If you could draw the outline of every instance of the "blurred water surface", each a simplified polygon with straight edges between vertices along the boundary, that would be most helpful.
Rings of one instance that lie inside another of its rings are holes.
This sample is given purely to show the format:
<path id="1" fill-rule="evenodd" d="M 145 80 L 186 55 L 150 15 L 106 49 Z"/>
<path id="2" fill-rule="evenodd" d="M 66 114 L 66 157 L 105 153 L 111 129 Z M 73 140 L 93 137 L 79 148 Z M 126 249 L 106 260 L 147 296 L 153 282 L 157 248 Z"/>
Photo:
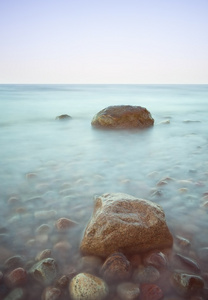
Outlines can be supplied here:
<path id="1" fill-rule="evenodd" d="M 207 225 L 208 218 L 206 208 L 201 208 L 203 197 L 208 190 L 208 137 L 207 133 L 208 123 L 208 85 L 0 85 L 0 138 L 1 142 L 0 155 L 0 180 L 1 184 L 0 195 L 0 227 L 9 226 L 24 210 L 12 210 L 8 203 L 8 199 L 15 196 L 20 199 L 20 206 L 26 209 L 25 215 L 32 214 L 39 210 L 54 210 L 58 216 L 70 217 L 85 225 L 92 211 L 93 197 L 98 194 L 113 192 L 124 192 L 134 196 L 148 199 L 161 204 L 165 211 L 168 223 L 171 229 L 177 233 L 179 229 L 187 233 L 203 232 L 197 240 L 196 244 L 203 243 L 208 230 Z M 147 108 L 151 113 L 155 121 L 154 128 L 142 131 L 104 131 L 92 129 L 90 122 L 94 115 L 102 109 L 110 105 L 139 105 Z M 32 218 L 24 217 L 24 225 L 28 225 L 35 229 L 37 225 Z M 54 119 L 60 114 L 68 114 L 73 118 L 67 121 L 59 121 Z M 33 197 L 42 197 L 43 201 L 37 201 L 33 206 L 29 200 Z M 165 184 L 159 184 L 163 179 Z"/>

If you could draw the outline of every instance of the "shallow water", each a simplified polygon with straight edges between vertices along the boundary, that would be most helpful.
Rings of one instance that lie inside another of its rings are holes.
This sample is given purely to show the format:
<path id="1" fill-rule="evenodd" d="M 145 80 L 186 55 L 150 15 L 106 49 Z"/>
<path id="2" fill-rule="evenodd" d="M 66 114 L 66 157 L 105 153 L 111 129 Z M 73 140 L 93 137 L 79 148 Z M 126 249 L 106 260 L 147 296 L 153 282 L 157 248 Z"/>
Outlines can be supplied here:
<path id="1" fill-rule="evenodd" d="M 1 142 L 0 155 L 0 180 L 1 184 L 0 195 L 0 239 L 1 243 L 0 262 L 1 269 L 6 258 L 16 254 L 24 254 L 28 260 L 34 258 L 38 251 L 52 247 L 58 242 L 62 240 L 63 236 L 54 232 L 54 221 L 61 217 L 67 217 L 80 224 L 64 236 L 71 244 L 69 266 L 76 264 L 77 251 L 82 232 L 92 212 L 94 195 L 113 192 L 124 192 L 140 198 L 145 198 L 159 203 L 164 209 L 168 225 L 173 235 L 180 235 L 191 240 L 191 251 L 196 252 L 201 247 L 208 246 L 207 236 L 208 230 L 208 208 L 206 196 L 208 189 L 208 140 L 207 136 L 208 120 L 207 116 L 208 102 L 208 85 L 0 85 L 0 138 Z M 138 105 L 148 108 L 155 120 L 155 127 L 142 131 L 102 131 L 93 129 L 90 123 L 95 113 L 108 106 L 121 104 Z M 42 224 L 49 224 L 52 233 L 50 238 L 46 237 L 42 240 L 37 235 L 37 228 Z M 68 114 L 73 117 L 68 121 L 55 120 L 57 115 Z M 4 253 L 4 249 L 10 248 L 10 256 Z M 62 263 L 57 250 L 57 260 Z"/>

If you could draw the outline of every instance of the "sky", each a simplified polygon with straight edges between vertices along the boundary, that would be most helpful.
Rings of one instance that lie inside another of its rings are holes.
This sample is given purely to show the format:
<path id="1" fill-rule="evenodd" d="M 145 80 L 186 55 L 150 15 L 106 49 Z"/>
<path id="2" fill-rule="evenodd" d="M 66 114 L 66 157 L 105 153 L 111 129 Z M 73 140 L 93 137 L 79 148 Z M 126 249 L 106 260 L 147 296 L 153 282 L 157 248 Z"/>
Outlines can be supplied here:
<path id="1" fill-rule="evenodd" d="M 56 0 L 0 0 L 0 83 L 31 83 L 104 84 L 208 84 L 208 0 Z"/>

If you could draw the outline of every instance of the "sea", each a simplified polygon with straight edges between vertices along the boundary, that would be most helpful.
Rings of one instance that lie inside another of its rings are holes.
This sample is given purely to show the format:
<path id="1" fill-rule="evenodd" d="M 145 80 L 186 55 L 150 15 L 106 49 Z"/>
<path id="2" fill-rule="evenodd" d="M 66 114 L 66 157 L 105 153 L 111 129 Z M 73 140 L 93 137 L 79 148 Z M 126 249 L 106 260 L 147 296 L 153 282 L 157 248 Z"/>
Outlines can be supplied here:
<path id="1" fill-rule="evenodd" d="M 93 211 L 94 197 L 107 193 L 124 193 L 152 201 L 161 205 L 165 213 L 167 224 L 174 237 L 180 236 L 191 241 L 191 253 L 196 253 L 201 247 L 208 247 L 208 91 L 208 85 L 117 85 L 41 84 L 0 84 L 0 262 L 0 270 L 4 268 L 5 260 L 12 256 L 21 255 L 28 261 L 33 259 L 38 252 L 47 248 L 57 250 L 57 259 L 61 262 L 58 244 L 64 236 L 57 235 L 53 222 L 62 217 L 70 219 L 78 224 L 67 236 L 68 246 L 71 252 L 70 259 L 70 266 L 76 268 L 76 264 L 79 259 L 79 244 L 85 227 Z M 154 119 L 154 126 L 145 130 L 101 130 L 91 127 L 91 120 L 97 112 L 111 105 L 135 105 L 147 108 Z M 45 234 L 42 239 L 38 233 L 45 224 L 51 234 Z M 65 120 L 55 119 L 62 114 L 68 114 L 72 118 Z M 30 294 L 27 299 L 34 299 Z"/>

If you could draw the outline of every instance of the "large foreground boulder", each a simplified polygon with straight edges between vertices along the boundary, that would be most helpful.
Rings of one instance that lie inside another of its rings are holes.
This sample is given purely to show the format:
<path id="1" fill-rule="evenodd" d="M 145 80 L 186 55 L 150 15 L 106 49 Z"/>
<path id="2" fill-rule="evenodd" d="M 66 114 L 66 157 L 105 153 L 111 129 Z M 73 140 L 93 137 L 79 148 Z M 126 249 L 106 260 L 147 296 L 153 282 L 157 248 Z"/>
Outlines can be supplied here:
<path id="1" fill-rule="evenodd" d="M 129 195 L 120 193 L 114 193 L 112 194 L 104 194 L 96 199 L 93 214 L 85 230 L 80 247 L 82 254 L 87 255 L 94 255 L 102 257 L 106 257 L 116 251 L 119 251 L 125 254 L 131 254 L 149 251 L 150 250 L 163 248 L 172 246 L 173 240 L 172 236 L 167 226 L 163 209 L 158 205 L 150 201 L 142 199 L 139 199 Z"/>
<path id="2" fill-rule="evenodd" d="M 140 106 L 120 105 L 122 106 L 110 106 L 102 110 L 95 115 L 92 120 L 91 123 L 92 126 L 97 128 L 112 129 L 129 129 L 133 128 L 142 129 L 153 126 L 154 122 L 154 120 L 151 115 L 149 111 L 147 109 Z"/>

